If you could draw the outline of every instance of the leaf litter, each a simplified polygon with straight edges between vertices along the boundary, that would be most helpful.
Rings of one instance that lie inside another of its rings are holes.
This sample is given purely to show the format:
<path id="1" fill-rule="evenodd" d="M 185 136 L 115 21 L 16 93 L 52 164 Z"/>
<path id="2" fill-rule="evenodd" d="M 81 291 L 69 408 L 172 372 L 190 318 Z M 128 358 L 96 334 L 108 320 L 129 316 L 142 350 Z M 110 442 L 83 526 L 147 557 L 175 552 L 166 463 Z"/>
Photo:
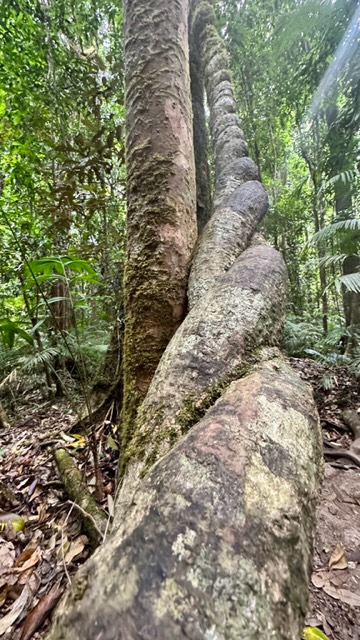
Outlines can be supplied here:
<path id="1" fill-rule="evenodd" d="M 69 400 L 60 401 L 33 409 L 33 405 L 24 407 L 25 420 L 18 420 L 0 434 L 0 514 L 11 514 L 26 520 L 23 530 L 16 531 L 9 520 L 0 525 L 0 640 L 39 640 L 45 637 L 52 611 L 71 578 L 90 555 L 88 540 L 82 531 L 78 514 L 71 506 L 56 473 L 51 447 L 58 445 L 67 448 L 76 458 L 76 463 L 86 476 L 88 486 L 94 488 L 94 472 L 90 463 L 91 457 L 85 435 L 71 432 L 70 427 L 75 418 Z M 310 587 L 310 601 L 306 624 L 314 630 L 325 633 L 330 640 L 359 640 L 360 617 L 360 471 L 351 462 L 327 461 L 321 502 L 319 506 L 314 558 L 314 570 Z M 323 365 L 311 360 L 291 358 L 290 362 L 303 378 L 312 385 L 320 415 L 324 438 L 344 448 L 350 445 L 351 437 L 342 419 L 343 408 L 360 409 L 359 382 L 344 367 Z M 118 451 L 111 424 L 103 424 L 98 432 L 101 455 L 101 468 L 106 497 L 103 507 L 111 517 L 114 507 L 113 493 Z"/>
<path id="2" fill-rule="evenodd" d="M 315 627 L 326 634 L 329 640 L 359 640 L 360 636 L 360 468 L 347 459 L 331 459 L 325 462 L 325 475 L 317 513 L 317 522 L 309 607 L 306 621 L 308 625 Z M 348 449 L 352 442 L 352 434 L 343 419 L 343 412 L 350 409 L 359 413 L 360 405 L 360 382 L 345 366 L 320 364 L 312 360 L 291 358 L 290 363 L 308 383 L 312 385 L 321 422 L 324 444 L 331 443 L 342 449 Z"/>
<path id="3" fill-rule="evenodd" d="M 91 552 L 88 539 L 83 533 L 78 513 L 71 505 L 57 474 L 53 456 L 53 446 L 65 447 L 75 457 L 78 468 L 82 471 L 90 485 L 94 476 L 89 449 L 85 433 L 71 433 L 71 424 L 76 418 L 68 399 L 63 400 L 34 409 L 34 404 L 22 406 L 25 419 L 14 421 L 8 429 L 0 430 L 0 640 L 38 640 L 44 637 L 49 626 L 50 615 L 72 577 L 89 556 Z M 113 439 L 112 424 L 99 427 L 98 435 L 101 452 L 101 472 L 106 494 L 104 511 L 113 511 L 113 500 L 111 494 L 114 490 L 117 456 L 115 448 L 111 446 Z M 15 528 L 14 523 L 23 520 L 24 526 Z"/>

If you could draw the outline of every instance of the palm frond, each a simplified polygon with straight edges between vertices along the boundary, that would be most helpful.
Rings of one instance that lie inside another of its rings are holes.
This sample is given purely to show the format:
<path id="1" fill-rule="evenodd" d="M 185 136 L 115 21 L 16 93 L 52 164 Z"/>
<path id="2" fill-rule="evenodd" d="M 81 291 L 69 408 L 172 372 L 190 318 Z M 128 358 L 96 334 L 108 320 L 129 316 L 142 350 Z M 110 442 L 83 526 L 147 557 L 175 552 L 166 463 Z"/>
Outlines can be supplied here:
<path id="1" fill-rule="evenodd" d="M 329 225 L 320 230 L 310 239 L 309 243 L 312 244 L 316 243 L 321 242 L 337 233 L 337 232 L 345 230 L 346 231 L 360 231 L 360 218 L 350 218 L 348 219 L 339 221 Z"/>
<path id="2" fill-rule="evenodd" d="M 58 355 L 58 350 L 53 348 L 47 348 L 40 352 L 37 352 L 30 355 L 26 355 L 19 358 L 18 363 L 19 367 L 26 373 L 31 374 L 37 371 L 45 365 L 49 365 L 51 366 L 55 359 Z"/>
<path id="3" fill-rule="evenodd" d="M 328 267 L 343 262 L 347 256 L 347 254 L 336 254 L 338 255 L 331 256 L 329 255 L 324 257 L 319 260 L 319 266 L 322 267 Z"/>
<path id="4" fill-rule="evenodd" d="M 360 293 L 360 273 L 354 273 L 345 275 L 339 277 L 339 282 L 341 282 L 345 287 L 348 291 L 355 293 Z"/>
<path id="5" fill-rule="evenodd" d="M 327 184 L 336 184 L 337 182 L 341 182 L 345 185 L 349 184 L 353 181 L 356 176 L 357 175 L 355 170 L 348 170 L 340 173 L 334 176 L 328 180 Z"/>

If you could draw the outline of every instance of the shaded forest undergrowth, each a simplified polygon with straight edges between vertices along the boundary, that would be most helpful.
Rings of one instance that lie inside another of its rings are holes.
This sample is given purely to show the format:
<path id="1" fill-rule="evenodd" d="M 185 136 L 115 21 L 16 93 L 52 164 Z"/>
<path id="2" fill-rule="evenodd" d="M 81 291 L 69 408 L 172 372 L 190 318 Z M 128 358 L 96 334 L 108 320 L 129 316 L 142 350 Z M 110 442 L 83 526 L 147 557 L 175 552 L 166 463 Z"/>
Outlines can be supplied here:
<path id="1" fill-rule="evenodd" d="M 42 403 L 40 392 L 33 391 L 24 397 L 10 426 L 0 432 L 0 513 L 19 516 L 18 520 L 3 515 L 0 552 L 0 633 L 5 639 L 22 640 L 42 638 L 48 626 L 50 614 L 65 587 L 78 568 L 91 554 L 91 544 L 82 526 L 83 514 L 69 499 L 56 469 L 53 449 L 65 449 L 73 458 L 91 490 L 95 491 L 95 480 L 91 448 L 79 426 L 73 429 L 72 425 L 77 420 L 73 402 L 68 399 Z M 360 528 L 360 457 L 357 465 L 357 453 L 344 457 L 335 454 L 336 447 L 349 450 L 354 437 L 347 423 L 346 414 L 360 419 L 359 380 L 345 366 L 322 364 L 308 359 L 290 358 L 291 364 L 313 387 L 322 423 L 326 464 L 322 498 L 319 507 L 310 603 L 307 623 L 323 630 L 331 640 L 345 640 L 359 638 L 360 620 L 360 549 L 358 535 Z M 118 455 L 116 434 L 110 420 L 105 417 L 96 430 L 103 491 L 103 510 L 110 526 L 113 513 L 116 469 Z M 74 396 L 79 400 L 78 389 L 73 389 Z"/>

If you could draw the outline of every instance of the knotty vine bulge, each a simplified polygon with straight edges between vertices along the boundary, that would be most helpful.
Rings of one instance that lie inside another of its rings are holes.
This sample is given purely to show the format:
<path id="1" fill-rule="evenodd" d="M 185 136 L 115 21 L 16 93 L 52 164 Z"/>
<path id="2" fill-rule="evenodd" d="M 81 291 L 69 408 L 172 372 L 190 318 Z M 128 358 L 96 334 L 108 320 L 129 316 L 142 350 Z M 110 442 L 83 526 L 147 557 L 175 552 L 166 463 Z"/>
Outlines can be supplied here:
<path id="1" fill-rule="evenodd" d="M 258 169 L 250 158 L 238 120 L 225 46 L 217 33 L 215 15 L 210 2 L 180 0 L 125 0 L 128 217 L 128 249 L 125 279 L 125 311 L 123 441 L 120 484 L 112 533 L 81 571 L 59 606 L 48 640 L 175 639 L 203 640 L 218 639 L 300 639 L 306 609 L 316 502 L 322 468 L 319 423 L 310 389 L 285 362 L 278 349 L 286 302 L 286 268 L 281 257 L 256 231 L 267 210 L 267 194 L 258 179 Z M 215 188 L 211 199 L 204 95 L 209 109 L 209 128 L 215 167 Z"/>

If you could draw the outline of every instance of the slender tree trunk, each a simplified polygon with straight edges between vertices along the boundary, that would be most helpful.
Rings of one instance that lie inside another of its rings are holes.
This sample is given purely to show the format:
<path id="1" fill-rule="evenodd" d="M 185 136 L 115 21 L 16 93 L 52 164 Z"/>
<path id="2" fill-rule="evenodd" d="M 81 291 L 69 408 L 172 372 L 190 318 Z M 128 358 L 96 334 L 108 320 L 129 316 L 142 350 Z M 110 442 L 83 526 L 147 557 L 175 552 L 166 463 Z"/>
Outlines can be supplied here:
<path id="1" fill-rule="evenodd" d="M 346 326 L 350 333 L 346 338 L 346 351 L 347 355 L 351 356 L 355 353 L 359 343 L 360 329 L 360 294 L 343 287 L 343 303 Z M 348 184 L 344 184 L 339 178 L 335 184 L 335 204 L 337 219 L 344 218 L 351 214 L 352 200 L 351 188 Z M 342 266 L 343 275 L 348 275 L 358 272 L 360 265 L 360 257 L 355 253 L 346 257 Z M 342 252 L 347 253 L 346 243 L 340 241 L 340 247 Z"/>
<path id="2" fill-rule="evenodd" d="M 71 304 L 68 284 L 62 280 L 58 280 L 52 285 L 51 290 L 50 298 L 56 300 L 50 303 L 52 314 L 51 320 L 56 331 L 65 331 L 74 325 L 74 319 Z"/>
<path id="3" fill-rule="evenodd" d="M 310 568 L 316 497 L 321 474 L 321 433 L 311 391 L 283 361 L 275 346 L 279 341 L 286 304 L 286 270 L 282 257 L 254 232 L 267 207 L 267 197 L 257 178 L 255 165 L 246 157 L 247 149 L 237 120 L 225 48 L 215 30 L 215 15 L 209 1 L 193 2 L 192 27 L 198 35 L 210 114 L 210 129 L 215 157 L 215 192 L 213 213 L 198 242 L 189 283 L 190 311 L 167 345 L 132 426 L 132 438 L 125 443 L 122 481 L 116 504 L 113 534 L 82 569 L 60 607 L 48 640 L 216 640 L 293 640 L 300 637 L 307 603 L 307 587 Z M 174 33 L 172 19 L 175 15 L 179 34 L 187 23 L 188 8 L 184 0 L 151 0 L 144 6 L 137 0 L 126 0 L 128 72 L 137 55 L 140 62 L 157 49 L 171 53 L 168 36 L 158 25 L 167 25 L 170 35 Z M 128 141 L 129 193 L 139 208 L 129 213 L 129 264 L 141 283 L 143 262 L 131 263 L 131 249 L 149 224 L 156 249 L 159 229 L 148 221 L 148 199 L 140 200 L 145 181 L 153 199 L 152 173 L 154 162 L 151 145 L 142 153 L 133 154 L 131 128 Z M 148 133 L 158 122 L 158 110 L 148 111 L 149 87 L 128 105 L 130 122 L 147 114 L 144 126 Z M 149 327 L 147 315 L 128 327 L 128 350 L 138 334 Z M 168 182 L 165 178 L 157 184 L 157 199 L 167 210 Z M 175 69 L 180 59 L 184 79 L 188 77 L 189 61 L 186 54 L 176 58 Z M 128 78 L 128 93 L 134 76 L 143 79 L 141 63 Z M 134 294 L 128 298 L 128 315 L 139 306 Z M 172 92 L 172 76 L 167 77 L 165 96 Z M 168 131 L 170 156 L 174 151 L 172 134 Z M 161 74 L 168 74 L 168 67 L 160 60 Z M 150 79 L 156 66 L 149 56 Z M 184 213 L 183 194 L 179 194 L 179 209 Z M 143 361 L 134 346 L 136 366 Z M 154 297 L 155 315 L 162 297 Z M 167 301 L 167 287 L 163 287 L 163 300 Z M 145 12 L 152 24 L 142 22 Z M 161 91 L 156 105 L 163 104 Z M 174 237 L 174 252 L 180 238 Z M 177 138 L 180 151 L 184 140 Z"/>
<path id="4" fill-rule="evenodd" d="M 344 286 L 343 296 L 343 300 L 346 326 L 350 332 L 350 336 L 347 338 L 346 345 L 346 351 L 347 355 L 352 356 L 356 351 L 359 344 L 360 328 L 360 294 L 347 290 Z M 359 272 L 360 264 L 360 257 L 357 255 L 351 255 L 346 257 L 343 263 L 343 274 L 347 275 Z"/>
<path id="5" fill-rule="evenodd" d="M 314 227 L 316 234 L 324 225 L 324 207 L 323 194 L 321 193 L 322 179 L 322 174 L 320 164 L 321 155 L 320 146 L 321 142 L 319 128 L 319 118 L 315 118 L 313 123 L 310 141 L 309 145 L 312 145 L 312 155 L 305 142 L 300 122 L 300 116 L 297 112 L 297 122 L 302 156 L 307 165 L 311 179 L 313 188 L 313 217 Z M 320 291 L 318 295 L 318 307 L 321 306 L 322 318 L 322 322 L 324 334 L 328 332 L 328 318 L 329 310 L 327 290 L 327 280 L 325 266 L 319 266 Z M 326 249 L 323 243 L 319 243 L 317 249 L 318 257 L 319 261 L 326 256 Z"/>
<path id="6" fill-rule="evenodd" d="M 204 82 L 199 44 L 197 36 L 192 27 L 190 30 L 190 65 L 191 89 L 193 116 L 194 140 L 194 146 L 196 173 L 196 191 L 197 213 L 198 233 L 200 234 L 210 218 L 212 212 L 210 168 L 208 154 L 208 133 L 206 124 Z M 193 11 L 191 11 L 190 18 L 190 25 L 192 25 L 192 17 Z"/>

